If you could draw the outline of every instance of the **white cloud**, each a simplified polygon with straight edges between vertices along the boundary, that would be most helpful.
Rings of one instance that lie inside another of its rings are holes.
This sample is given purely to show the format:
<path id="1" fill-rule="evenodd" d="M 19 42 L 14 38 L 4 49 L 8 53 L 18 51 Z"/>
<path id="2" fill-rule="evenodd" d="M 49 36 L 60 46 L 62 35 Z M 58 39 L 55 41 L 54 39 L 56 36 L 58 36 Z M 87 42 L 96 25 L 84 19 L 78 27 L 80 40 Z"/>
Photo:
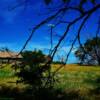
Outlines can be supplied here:
<path id="1" fill-rule="evenodd" d="M 72 46 L 64 46 L 61 48 L 61 52 L 62 51 L 66 53 L 68 53 L 70 51 L 71 47 Z M 71 49 L 71 53 L 75 53 L 76 49 L 76 47 L 73 47 L 72 51 Z"/>

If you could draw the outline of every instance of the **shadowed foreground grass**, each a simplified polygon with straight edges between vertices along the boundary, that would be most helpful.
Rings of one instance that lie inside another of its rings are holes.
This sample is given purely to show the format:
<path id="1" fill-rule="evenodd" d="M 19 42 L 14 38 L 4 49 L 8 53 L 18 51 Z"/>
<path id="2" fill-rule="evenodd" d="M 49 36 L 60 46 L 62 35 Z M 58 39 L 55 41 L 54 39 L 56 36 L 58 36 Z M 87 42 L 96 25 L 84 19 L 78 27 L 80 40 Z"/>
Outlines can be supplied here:
<path id="1" fill-rule="evenodd" d="M 54 90 L 42 90 L 42 96 L 43 98 L 38 99 L 41 100 L 50 100 L 54 99 L 61 100 L 94 100 L 100 100 L 100 67 L 98 66 L 85 66 L 71 65 L 67 65 L 59 71 L 57 75 L 57 78 L 59 78 L 58 82 L 55 86 Z M 2 98 L 5 100 L 13 100 L 11 99 L 18 100 L 17 99 L 21 100 L 25 100 L 32 99 L 33 100 L 31 94 L 30 96 L 30 92 L 26 90 L 23 84 L 18 84 L 14 83 L 18 77 L 14 76 L 14 72 L 11 68 L 10 65 L 7 65 L 7 66 L 1 69 L 0 70 L 0 94 L 1 98 Z M 53 70 L 59 67 L 59 65 L 54 65 Z M 4 98 L 8 98 L 6 99 L 4 99 Z M 14 98 L 18 98 L 16 99 Z"/>

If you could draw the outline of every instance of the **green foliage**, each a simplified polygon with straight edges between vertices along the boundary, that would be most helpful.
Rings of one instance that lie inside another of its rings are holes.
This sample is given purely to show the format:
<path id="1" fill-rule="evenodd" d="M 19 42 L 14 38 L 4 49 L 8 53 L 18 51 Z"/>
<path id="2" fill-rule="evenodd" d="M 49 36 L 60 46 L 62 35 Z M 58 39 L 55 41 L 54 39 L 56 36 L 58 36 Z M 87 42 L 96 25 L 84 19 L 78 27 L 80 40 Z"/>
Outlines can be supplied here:
<path id="1" fill-rule="evenodd" d="M 81 62 L 81 63 L 87 63 L 87 64 L 95 64 L 96 62 L 99 64 L 100 64 L 100 55 L 99 52 L 100 52 L 100 37 L 94 37 L 95 38 L 89 39 L 84 44 L 83 48 L 79 47 L 75 53 L 76 57 L 78 57 Z M 84 50 L 83 49 L 84 48 Z M 85 50 L 85 51 L 84 51 Z"/>
<path id="2" fill-rule="evenodd" d="M 97 47 L 100 48 L 100 38 L 93 37 L 95 38 L 91 39 L 88 39 L 84 45 L 87 50 L 87 51 L 91 51 Z"/>
<path id="3" fill-rule="evenodd" d="M 40 51 L 32 51 L 34 52 L 30 51 L 26 51 L 22 53 L 23 61 L 23 63 L 26 65 L 30 65 L 28 66 L 39 64 L 44 62 L 45 60 L 45 55 L 41 52 L 43 51 L 38 50 Z"/>
<path id="4" fill-rule="evenodd" d="M 26 51 L 22 53 L 22 57 L 23 57 L 21 64 L 19 64 L 19 72 L 17 73 L 18 77 L 20 77 L 22 82 L 24 82 L 26 84 L 34 85 L 37 86 L 35 85 L 39 86 L 40 85 L 42 80 L 40 79 L 44 76 L 42 74 L 44 73 L 40 73 L 41 65 L 44 61 L 45 63 L 45 57 L 43 53 L 41 52 L 43 51 Z"/>
<path id="5" fill-rule="evenodd" d="M 17 65 L 18 69 L 16 73 L 16 74 L 19 78 L 20 79 L 16 81 L 19 82 L 23 83 L 27 85 L 29 85 L 30 88 L 31 86 L 31 93 L 32 93 L 37 96 L 39 92 L 41 89 L 45 89 L 52 88 L 53 86 L 53 77 L 51 76 L 51 72 L 50 67 L 52 67 L 48 64 L 46 64 L 47 56 L 42 53 L 42 51 L 38 50 L 40 51 L 26 51 L 22 53 L 22 56 L 23 58 L 20 64 Z"/>
<path id="6" fill-rule="evenodd" d="M 36 98 L 40 98 L 42 91 L 41 93 L 39 92 L 46 89 L 47 91 L 50 87 L 52 89 L 54 84 L 53 77 L 51 75 L 50 65 L 48 64 L 46 64 L 46 56 L 41 52 L 43 51 L 38 50 L 40 51 L 26 51 L 22 53 L 22 56 L 23 58 L 21 63 L 17 65 L 18 69 L 16 73 L 16 74 L 19 78 L 19 80 L 17 80 L 17 84 L 19 82 L 24 83 L 24 84 L 29 86 L 30 90 L 30 94 L 34 96 Z"/>

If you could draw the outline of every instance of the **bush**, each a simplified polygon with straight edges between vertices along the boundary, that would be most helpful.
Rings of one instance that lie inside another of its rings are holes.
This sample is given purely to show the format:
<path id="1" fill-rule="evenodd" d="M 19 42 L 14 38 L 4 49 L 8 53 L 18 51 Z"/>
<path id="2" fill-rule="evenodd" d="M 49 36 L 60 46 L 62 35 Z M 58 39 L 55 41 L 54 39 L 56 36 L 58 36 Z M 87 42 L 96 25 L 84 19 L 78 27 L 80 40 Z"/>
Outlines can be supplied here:
<path id="1" fill-rule="evenodd" d="M 31 93 L 35 96 L 38 94 L 39 95 L 38 93 L 41 93 L 38 91 L 42 90 L 49 89 L 53 88 L 53 78 L 51 74 L 50 67 L 51 67 L 50 64 L 46 63 L 48 64 L 45 64 L 46 58 L 44 54 L 43 55 L 42 51 L 26 51 L 22 53 L 22 56 L 23 58 L 20 64 L 16 65 L 18 66 L 18 70 L 17 70 L 16 74 L 19 78 L 19 80 L 17 80 L 17 83 L 22 82 L 25 84 L 28 84 L 29 85 L 31 89 Z"/>

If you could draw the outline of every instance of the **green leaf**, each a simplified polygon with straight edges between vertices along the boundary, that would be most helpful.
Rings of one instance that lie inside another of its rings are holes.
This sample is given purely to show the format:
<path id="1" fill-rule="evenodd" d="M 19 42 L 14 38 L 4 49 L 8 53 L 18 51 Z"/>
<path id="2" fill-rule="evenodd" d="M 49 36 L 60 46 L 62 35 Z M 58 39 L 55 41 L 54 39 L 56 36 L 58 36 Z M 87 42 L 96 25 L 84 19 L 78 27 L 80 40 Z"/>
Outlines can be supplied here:
<path id="1" fill-rule="evenodd" d="M 52 0 L 44 0 L 45 4 L 48 5 L 50 4 Z"/>

